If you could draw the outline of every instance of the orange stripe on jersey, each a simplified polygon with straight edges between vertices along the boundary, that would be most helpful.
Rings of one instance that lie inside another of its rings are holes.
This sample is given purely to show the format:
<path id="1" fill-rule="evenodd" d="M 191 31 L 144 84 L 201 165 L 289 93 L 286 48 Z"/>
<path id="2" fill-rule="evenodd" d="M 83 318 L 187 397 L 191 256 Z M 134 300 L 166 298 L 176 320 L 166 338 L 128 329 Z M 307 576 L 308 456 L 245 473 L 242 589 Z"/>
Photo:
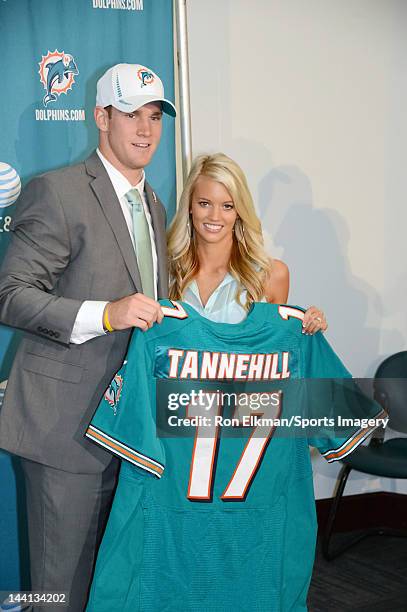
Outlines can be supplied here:
<path id="1" fill-rule="evenodd" d="M 339 460 L 360 444 L 369 432 L 377 428 L 380 425 L 371 425 L 361 430 L 356 435 L 354 434 L 347 444 L 345 441 L 345 446 L 342 445 L 340 449 L 336 450 L 328 451 L 322 454 L 327 461 L 332 461 Z M 383 418 L 387 412 L 383 411 L 372 418 L 377 419 Z"/>
<path id="2" fill-rule="evenodd" d="M 163 468 L 160 467 L 143 458 L 115 443 L 101 434 L 96 432 L 89 428 L 86 432 L 87 436 L 101 442 L 106 446 L 112 449 L 115 453 L 120 454 L 124 458 L 128 458 L 140 465 L 140 467 L 148 468 L 156 473 L 161 476 L 163 472 Z"/>

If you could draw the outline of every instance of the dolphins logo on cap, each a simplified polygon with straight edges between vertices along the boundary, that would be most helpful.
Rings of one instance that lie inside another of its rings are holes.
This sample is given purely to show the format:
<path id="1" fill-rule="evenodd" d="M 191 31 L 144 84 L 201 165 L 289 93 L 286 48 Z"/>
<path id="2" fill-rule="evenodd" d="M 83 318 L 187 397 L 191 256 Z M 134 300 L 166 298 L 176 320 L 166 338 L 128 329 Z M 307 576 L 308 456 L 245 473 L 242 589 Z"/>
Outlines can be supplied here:
<path id="1" fill-rule="evenodd" d="M 138 77 L 141 81 L 141 85 L 142 87 L 146 86 L 150 84 L 154 81 L 154 75 L 152 72 L 145 68 L 140 68 L 137 73 Z"/>

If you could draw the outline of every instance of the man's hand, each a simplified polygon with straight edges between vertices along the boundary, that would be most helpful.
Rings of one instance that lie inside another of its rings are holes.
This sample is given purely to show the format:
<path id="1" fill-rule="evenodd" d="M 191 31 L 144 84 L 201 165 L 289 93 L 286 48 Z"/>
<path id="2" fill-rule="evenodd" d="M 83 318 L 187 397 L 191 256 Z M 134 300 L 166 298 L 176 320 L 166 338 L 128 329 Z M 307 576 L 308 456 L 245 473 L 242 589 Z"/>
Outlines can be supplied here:
<path id="1" fill-rule="evenodd" d="M 161 323 L 164 316 L 160 304 L 154 300 L 140 293 L 134 294 L 109 303 L 105 306 L 105 313 L 107 310 L 107 318 L 113 330 L 121 330 L 133 327 L 137 327 L 145 331 L 153 326 L 154 322 Z"/>

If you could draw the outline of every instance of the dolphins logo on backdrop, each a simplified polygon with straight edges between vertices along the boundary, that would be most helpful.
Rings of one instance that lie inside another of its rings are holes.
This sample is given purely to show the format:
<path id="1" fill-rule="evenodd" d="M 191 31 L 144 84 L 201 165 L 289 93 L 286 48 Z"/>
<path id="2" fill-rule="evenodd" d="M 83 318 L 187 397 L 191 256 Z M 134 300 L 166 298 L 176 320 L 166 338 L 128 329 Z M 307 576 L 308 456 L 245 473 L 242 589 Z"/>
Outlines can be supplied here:
<path id="1" fill-rule="evenodd" d="M 152 83 L 153 83 L 154 79 L 154 75 L 150 71 L 145 68 L 140 68 L 137 73 L 138 77 L 142 84 L 140 85 L 143 87 Z"/>
<path id="2" fill-rule="evenodd" d="M 15 169 L 7 163 L 3 162 L 0 162 L 0 208 L 4 208 L 13 204 L 19 196 L 21 191 L 21 183 L 20 178 Z"/>
<path id="3" fill-rule="evenodd" d="M 60 94 L 66 94 L 72 87 L 75 81 L 74 78 L 79 72 L 73 56 L 56 50 L 53 52 L 48 51 L 47 55 L 42 57 L 39 67 L 40 80 L 44 87 L 46 94 L 43 99 L 43 103 L 45 107 L 51 102 L 55 102 Z"/>
<path id="4" fill-rule="evenodd" d="M 121 394 L 123 386 L 123 378 L 120 374 L 116 374 L 114 378 L 111 382 L 109 386 L 104 395 L 104 397 L 113 409 L 115 416 L 117 412 L 116 407 L 120 399 Z"/>

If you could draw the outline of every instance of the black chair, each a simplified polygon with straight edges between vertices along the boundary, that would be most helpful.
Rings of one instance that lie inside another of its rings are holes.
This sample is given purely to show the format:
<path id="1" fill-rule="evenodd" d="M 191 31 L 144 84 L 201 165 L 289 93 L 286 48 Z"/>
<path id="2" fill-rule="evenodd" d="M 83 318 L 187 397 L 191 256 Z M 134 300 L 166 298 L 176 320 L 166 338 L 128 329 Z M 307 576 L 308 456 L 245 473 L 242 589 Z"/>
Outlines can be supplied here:
<path id="1" fill-rule="evenodd" d="M 359 447 L 347 457 L 342 460 L 343 466 L 338 476 L 336 493 L 331 506 L 326 526 L 322 539 L 322 552 L 326 560 L 332 560 L 338 556 L 365 537 L 372 535 L 387 535 L 407 537 L 407 530 L 397 530 L 385 527 L 375 527 L 364 531 L 331 550 L 331 540 L 334 530 L 335 521 L 348 477 L 352 469 L 363 473 L 391 478 L 407 478 L 407 438 L 395 438 L 385 441 L 385 430 L 381 431 L 373 437 L 368 445 Z M 407 351 L 402 351 L 387 358 L 379 366 L 374 377 L 374 398 L 389 413 L 391 429 L 400 433 L 407 434 Z"/>

